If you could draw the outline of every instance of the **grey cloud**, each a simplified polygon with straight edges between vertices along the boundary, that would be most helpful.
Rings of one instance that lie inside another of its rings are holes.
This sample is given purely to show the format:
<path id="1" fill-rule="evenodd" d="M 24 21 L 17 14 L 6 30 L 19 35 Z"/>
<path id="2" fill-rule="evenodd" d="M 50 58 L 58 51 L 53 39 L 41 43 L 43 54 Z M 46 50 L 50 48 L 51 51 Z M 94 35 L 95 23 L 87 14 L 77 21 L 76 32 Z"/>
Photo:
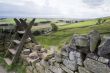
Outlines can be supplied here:
<path id="1" fill-rule="evenodd" d="M 91 6 L 99 6 L 103 4 L 104 2 L 104 0 L 83 0 L 83 2 Z"/>
<path id="2" fill-rule="evenodd" d="M 109 0 L 99 0 L 101 1 L 97 0 L 36 0 L 38 1 L 34 0 L 21 0 L 19 1 L 15 0 L 13 1 L 15 2 L 11 3 L 0 2 L 0 16 L 13 17 L 64 17 L 79 18 L 90 18 L 97 17 L 108 16 L 110 15 L 110 11 L 106 12 L 104 12 L 108 9 L 106 8 L 109 7 L 110 6 L 108 2 L 110 2 Z M 19 2 L 18 5 L 14 5 L 16 4 L 13 4 L 17 2 Z M 98 7 L 98 6 L 102 6 L 103 7 Z M 42 3 L 40 6 L 41 1 Z M 90 7 L 88 6 L 92 6 L 93 7 Z M 94 7 L 96 8 L 91 8 Z M 104 10 L 105 7 L 106 9 Z M 8 0 L 10 1 L 12 0 Z M 86 3 L 86 7 L 85 5 Z M 42 2 L 43 1 L 45 2 Z"/>

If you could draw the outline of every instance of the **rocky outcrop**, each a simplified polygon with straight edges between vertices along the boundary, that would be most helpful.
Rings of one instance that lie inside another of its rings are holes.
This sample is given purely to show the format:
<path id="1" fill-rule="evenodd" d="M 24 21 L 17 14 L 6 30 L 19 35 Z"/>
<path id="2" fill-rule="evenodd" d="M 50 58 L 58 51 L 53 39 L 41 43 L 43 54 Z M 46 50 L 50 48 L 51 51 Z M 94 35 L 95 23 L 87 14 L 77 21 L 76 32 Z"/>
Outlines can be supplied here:
<path id="1" fill-rule="evenodd" d="M 109 48 L 110 42 L 110 38 L 107 37 L 101 40 L 101 38 L 99 32 L 95 31 L 93 31 L 88 34 L 89 35 L 74 35 L 70 44 L 68 45 L 66 45 L 62 48 L 60 53 L 56 52 L 55 49 L 51 48 L 52 49 L 48 50 L 43 49 L 41 45 L 36 45 L 32 43 L 27 43 L 30 45 L 26 45 L 24 46 L 28 49 L 24 49 L 21 56 L 23 60 L 24 60 L 26 65 L 29 65 L 26 68 L 27 73 L 110 73 L 110 56 L 109 58 L 110 50 L 110 46 Z"/>

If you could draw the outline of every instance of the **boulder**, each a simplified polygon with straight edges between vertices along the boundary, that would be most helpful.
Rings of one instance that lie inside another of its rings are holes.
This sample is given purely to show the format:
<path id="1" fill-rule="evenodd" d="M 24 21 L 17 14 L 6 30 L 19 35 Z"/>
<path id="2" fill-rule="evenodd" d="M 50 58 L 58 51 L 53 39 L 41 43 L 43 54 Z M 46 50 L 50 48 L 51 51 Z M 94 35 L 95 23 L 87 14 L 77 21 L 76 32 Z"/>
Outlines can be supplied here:
<path id="1" fill-rule="evenodd" d="M 31 38 L 30 37 L 26 39 L 26 43 L 31 42 Z"/>
<path id="2" fill-rule="evenodd" d="M 68 57 L 68 53 L 65 51 L 61 51 L 61 55 L 66 56 L 64 57 Z"/>
<path id="3" fill-rule="evenodd" d="M 103 57 L 99 57 L 98 60 L 100 62 L 107 64 L 109 63 L 109 59 Z"/>
<path id="4" fill-rule="evenodd" d="M 84 64 L 85 68 L 94 73 L 110 73 L 110 69 L 107 65 L 92 59 L 88 58 L 86 58 L 86 61 L 85 59 Z"/>
<path id="5" fill-rule="evenodd" d="M 42 65 L 45 69 L 45 73 L 53 73 L 49 68 L 50 65 L 49 62 L 42 59 L 39 63 L 41 64 L 39 65 Z"/>
<path id="6" fill-rule="evenodd" d="M 61 54 L 57 53 L 55 53 L 55 61 L 58 62 L 62 62 Z"/>
<path id="7" fill-rule="evenodd" d="M 105 40 L 103 41 L 102 42 L 98 48 L 98 55 L 102 56 L 106 55 L 110 53 L 110 37 L 104 37 Z"/>
<path id="8" fill-rule="evenodd" d="M 46 68 L 45 71 L 45 73 L 54 73 L 52 71 Z"/>
<path id="9" fill-rule="evenodd" d="M 76 62 L 76 52 L 74 51 L 75 52 L 71 51 L 69 54 L 69 59 Z"/>
<path id="10" fill-rule="evenodd" d="M 32 49 L 34 47 L 35 43 L 26 43 L 24 46 L 25 48 Z"/>
<path id="11" fill-rule="evenodd" d="M 74 73 L 74 72 L 63 65 L 62 64 L 60 65 L 63 70 L 68 73 Z"/>
<path id="12" fill-rule="evenodd" d="M 71 49 L 70 49 L 69 45 L 64 45 L 64 46 L 61 50 L 61 52 L 66 52 L 68 53 L 73 50 Z"/>
<path id="13" fill-rule="evenodd" d="M 68 59 L 64 59 L 63 62 L 64 65 L 69 69 L 73 71 L 77 70 L 78 66 L 76 61 L 71 61 Z"/>
<path id="14" fill-rule="evenodd" d="M 79 73 L 93 73 L 91 72 L 85 68 L 80 66 L 78 68 Z"/>
<path id="15" fill-rule="evenodd" d="M 40 63 L 43 67 L 48 68 L 49 66 L 49 62 L 42 59 L 40 62 Z"/>
<path id="16" fill-rule="evenodd" d="M 47 61 L 53 57 L 55 56 L 55 49 L 51 48 L 51 49 L 46 52 L 48 53 L 44 52 L 43 54 L 43 58 L 46 62 Z"/>
<path id="17" fill-rule="evenodd" d="M 30 49 L 24 49 L 22 52 L 23 53 L 21 54 L 28 55 L 32 52 L 31 51 Z"/>
<path id="18" fill-rule="evenodd" d="M 83 53 L 88 54 L 86 53 L 90 52 L 89 45 L 89 37 L 85 35 L 73 35 L 72 42 L 70 46 L 70 48 L 73 44 L 74 49 L 75 49 Z"/>
<path id="19" fill-rule="evenodd" d="M 32 51 L 40 51 L 41 49 L 41 45 L 34 45 Z"/>
<path id="20" fill-rule="evenodd" d="M 89 40 L 87 36 L 85 35 L 74 35 L 72 41 L 75 45 L 81 47 L 85 47 L 89 46 Z"/>
<path id="21" fill-rule="evenodd" d="M 49 66 L 50 70 L 54 73 L 65 73 L 60 67 L 54 66 L 50 65 L 52 66 Z"/>
<path id="22" fill-rule="evenodd" d="M 71 51 L 69 54 L 69 58 L 70 60 L 75 62 L 79 65 L 82 65 L 82 60 L 81 53 L 80 53 L 76 51 Z"/>
<path id="23" fill-rule="evenodd" d="M 49 65 L 54 65 L 54 64 L 56 61 L 54 57 L 48 60 Z"/>
<path id="24" fill-rule="evenodd" d="M 38 56 L 37 52 L 33 52 L 29 54 L 29 58 L 35 59 L 39 57 Z"/>
<path id="25" fill-rule="evenodd" d="M 32 63 L 40 62 L 39 61 L 39 57 L 37 53 L 35 52 L 33 52 L 29 54 L 29 57 L 27 57 L 27 62 Z"/>
<path id="26" fill-rule="evenodd" d="M 97 49 L 100 39 L 101 41 L 100 34 L 100 33 L 95 30 L 91 31 L 89 34 L 90 46 L 90 50 L 91 52 L 95 52 L 96 48 Z"/>
<path id="27" fill-rule="evenodd" d="M 36 63 L 35 67 L 36 65 L 36 68 L 37 72 L 38 70 L 38 73 L 45 73 L 45 69 L 40 63 Z"/>
<path id="28" fill-rule="evenodd" d="M 21 54 L 20 57 L 25 63 L 26 60 L 28 56 L 29 58 L 29 55 L 27 55 Z"/>
<path id="29" fill-rule="evenodd" d="M 47 61 L 53 57 L 54 57 L 54 54 L 43 53 L 43 58 L 46 62 Z"/>
<path id="30" fill-rule="evenodd" d="M 88 52 L 87 57 L 95 60 L 98 60 L 99 57 L 95 54 L 93 53 L 89 53 Z"/>

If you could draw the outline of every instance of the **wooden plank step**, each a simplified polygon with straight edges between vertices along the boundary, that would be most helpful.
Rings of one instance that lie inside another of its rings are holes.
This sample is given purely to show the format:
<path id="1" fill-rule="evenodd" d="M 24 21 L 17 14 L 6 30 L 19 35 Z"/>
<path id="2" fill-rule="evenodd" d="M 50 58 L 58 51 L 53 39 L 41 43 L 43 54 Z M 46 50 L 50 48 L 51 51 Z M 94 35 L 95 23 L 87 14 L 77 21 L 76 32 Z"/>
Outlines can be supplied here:
<path id="1" fill-rule="evenodd" d="M 14 54 L 12 55 L 16 54 L 17 51 L 14 49 L 8 49 L 10 53 Z"/>
<path id="2" fill-rule="evenodd" d="M 5 62 L 9 65 L 13 64 L 12 63 L 12 60 L 8 58 L 4 58 Z"/>
<path id="3" fill-rule="evenodd" d="M 20 41 L 18 40 L 13 40 L 13 42 L 17 43 L 15 44 L 20 44 Z"/>
<path id="4" fill-rule="evenodd" d="M 20 34 L 24 34 L 26 32 L 24 31 L 16 31 Z"/>

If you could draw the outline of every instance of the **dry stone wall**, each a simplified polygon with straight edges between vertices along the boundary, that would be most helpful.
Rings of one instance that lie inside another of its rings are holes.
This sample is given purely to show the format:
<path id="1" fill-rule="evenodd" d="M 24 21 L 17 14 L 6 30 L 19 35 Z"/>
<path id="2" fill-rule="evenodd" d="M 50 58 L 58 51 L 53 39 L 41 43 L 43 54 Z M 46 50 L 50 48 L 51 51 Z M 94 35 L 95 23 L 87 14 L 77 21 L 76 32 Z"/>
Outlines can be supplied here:
<path id="1" fill-rule="evenodd" d="M 26 72 L 29 73 L 110 73 L 110 37 L 103 36 L 102 38 L 98 32 L 94 30 L 87 35 L 76 35 L 78 34 L 73 35 L 73 37 L 71 43 L 69 45 L 65 45 L 62 49 L 60 53 L 57 52 L 53 49 L 47 50 L 43 49 L 40 45 L 36 45 L 33 43 L 27 43 L 27 45 L 25 45 L 25 48 L 28 48 L 22 51 L 21 57 L 23 60 L 25 66 L 26 64 Z"/>

